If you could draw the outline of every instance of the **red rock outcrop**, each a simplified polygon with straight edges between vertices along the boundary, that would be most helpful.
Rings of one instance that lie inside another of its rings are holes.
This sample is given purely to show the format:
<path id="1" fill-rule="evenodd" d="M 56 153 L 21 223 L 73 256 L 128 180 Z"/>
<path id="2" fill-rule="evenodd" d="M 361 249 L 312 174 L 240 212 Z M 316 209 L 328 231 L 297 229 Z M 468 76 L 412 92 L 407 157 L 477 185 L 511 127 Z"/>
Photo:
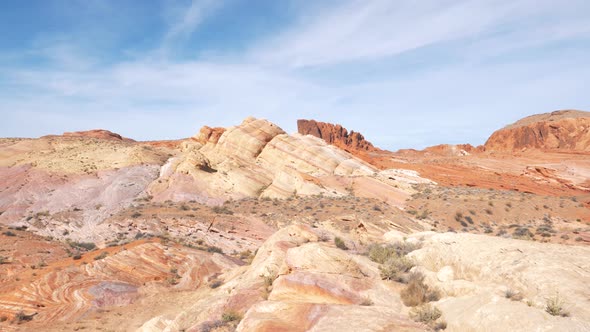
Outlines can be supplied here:
<path id="1" fill-rule="evenodd" d="M 348 130 L 340 125 L 321 122 L 318 122 L 314 120 L 307 120 L 301 119 L 297 121 L 298 131 L 301 135 L 311 135 L 323 139 L 328 143 L 348 151 L 379 151 L 381 150 L 373 146 L 373 144 L 366 140 L 362 134 L 352 131 L 348 132 Z"/>
<path id="2" fill-rule="evenodd" d="M 208 126 L 203 126 L 200 130 L 199 134 L 193 136 L 193 140 L 194 139 L 203 144 L 210 143 L 216 144 L 219 140 L 219 139 L 226 130 L 225 128 L 220 127 L 216 127 L 212 128 Z"/>
<path id="3" fill-rule="evenodd" d="M 95 129 L 93 130 L 84 131 L 70 132 L 64 132 L 63 135 L 65 137 L 87 137 L 91 138 L 104 139 L 124 141 L 133 142 L 134 140 L 127 138 L 123 137 L 120 135 L 107 130 L 101 129 Z"/>
<path id="4" fill-rule="evenodd" d="M 557 150 L 590 151 L 590 112 L 577 111 L 571 110 L 563 110 L 537 115 L 529 116 L 493 133 L 485 144 L 486 151 L 510 152 L 526 149 Z"/>

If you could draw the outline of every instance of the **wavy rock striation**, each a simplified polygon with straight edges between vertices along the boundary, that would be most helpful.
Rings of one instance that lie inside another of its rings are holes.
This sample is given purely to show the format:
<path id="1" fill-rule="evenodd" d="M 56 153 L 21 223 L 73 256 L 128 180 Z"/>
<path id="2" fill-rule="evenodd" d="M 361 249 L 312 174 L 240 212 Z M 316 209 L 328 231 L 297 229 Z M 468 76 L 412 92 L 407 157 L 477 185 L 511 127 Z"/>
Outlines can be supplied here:
<path id="1" fill-rule="evenodd" d="M 237 266 L 233 261 L 220 254 L 214 254 L 178 246 L 165 246 L 157 242 L 141 242 L 122 248 L 111 248 L 87 254 L 80 260 L 67 259 L 50 264 L 45 268 L 37 270 L 33 273 L 22 274 L 21 278 L 31 279 L 29 283 L 20 283 L 15 290 L 11 283 L 2 284 L 0 298 L 0 314 L 12 316 L 21 311 L 27 314 L 36 314 L 35 322 L 39 324 L 44 322 L 71 321 L 79 318 L 89 311 L 105 307 L 128 305 L 144 295 L 155 292 L 166 292 L 167 288 L 178 290 L 196 289 L 209 279 L 223 271 Z M 106 258 L 94 260 L 103 252 L 107 253 Z"/>

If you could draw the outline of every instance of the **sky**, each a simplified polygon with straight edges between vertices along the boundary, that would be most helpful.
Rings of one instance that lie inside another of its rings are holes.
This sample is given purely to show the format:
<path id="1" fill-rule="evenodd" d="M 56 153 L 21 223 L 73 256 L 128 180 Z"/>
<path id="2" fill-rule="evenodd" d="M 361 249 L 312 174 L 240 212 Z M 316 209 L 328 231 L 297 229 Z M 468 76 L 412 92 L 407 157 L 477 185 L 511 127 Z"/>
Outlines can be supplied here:
<path id="1" fill-rule="evenodd" d="M 337 123 L 362 134 L 375 145 L 384 149 L 421 148 L 437 144 L 483 143 L 492 132 L 525 116 L 561 109 L 590 110 L 590 0 L 325 0 L 321 1 L 289 0 L 5 0 L 0 1 L 0 137 L 33 137 L 70 131 L 103 128 L 137 140 L 177 139 L 195 135 L 203 125 L 226 127 L 239 124 L 247 116 L 269 119 L 290 133 L 295 132 L 297 118 Z"/>

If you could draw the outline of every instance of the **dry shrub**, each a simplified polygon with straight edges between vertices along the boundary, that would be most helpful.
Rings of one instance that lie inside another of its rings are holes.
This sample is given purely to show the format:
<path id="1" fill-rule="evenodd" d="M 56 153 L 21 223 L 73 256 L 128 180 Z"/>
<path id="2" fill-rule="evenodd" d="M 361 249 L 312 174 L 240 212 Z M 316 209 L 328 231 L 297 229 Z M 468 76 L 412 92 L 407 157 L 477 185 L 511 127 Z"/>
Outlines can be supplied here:
<path id="1" fill-rule="evenodd" d="M 559 293 L 556 293 L 555 295 L 551 297 L 546 299 L 546 302 L 545 311 L 550 314 L 554 316 L 558 316 L 567 317 L 569 316 L 569 312 L 565 311 L 564 307 L 565 303 L 563 299 L 560 297 Z"/>
<path id="2" fill-rule="evenodd" d="M 368 247 L 368 257 L 373 261 L 382 264 L 391 258 L 397 256 L 404 256 L 411 252 L 420 248 L 420 245 L 411 243 L 403 242 L 397 242 L 392 244 L 386 245 L 373 244 Z"/>
<path id="3" fill-rule="evenodd" d="M 224 323 L 220 320 L 216 320 L 214 321 L 208 321 L 203 323 L 200 327 L 200 332 L 209 332 L 214 331 L 214 330 L 224 326 Z"/>
<path id="4" fill-rule="evenodd" d="M 227 311 L 229 312 L 224 312 L 222 315 L 222 322 L 226 323 L 233 322 L 238 322 L 242 319 L 242 315 L 234 311 Z"/>
<path id="5" fill-rule="evenodd" d="M 348 250 L 348 248 L 345 243 L 344 240 L 339 237 L 335 237 L 334 240 L 334 244 L 335 242 L 336 247 L 342 250 Z"/>
<path id="6" fill-rule="evenodd" d="M 523 298 L 522 294 L 521 294 L 518 292 L 511 289 L 507 289 L 505 293 L 505 297 L 513 301 L 521 301 Z"/>
<path id="7" fill-rule="evenodd" d="M 434 330 L 437 331 L 446 329 L 447 325 L 445 321 L 436 321 L 442 316 L 442 312 L 436 307 L 429 304 L 426 304 L 415 308 L 410 311 L 410 315 L 414 321 L 423 323 L 429 326 Z"/>
<path id="8" fill-rule="evenodd" d="M 265 275 L 260 275 L 261 278 L 263 278 L 264 285 L 262 293 L 262 297 L 266 300 L 269 296 L 272 290 L 272 287 L 274 282 L 277 278 L 277 274 L 276 272 L 268 271 L 267 269 L 267 274 Z"/>
<path id="9" fill-rule="evenodd" d="M 414 307 L 427 302 L 436 301 L 440 298 L 440 294 L 438 290 L 434 289 L 430 289 L 429 286 L 424 283 L 424 276 L 420 273 L 411 273 L 406 288 L 402 290 L 400 294 L 403 302 L 406 306 Z"/>
<path id="10" fill-rule="evenodd" d="M 385 280 L 403 281 L 404 274 L 408 272 L 415 264 L 412 260 L 404 256 L 399 256 L 396 254 L 391 257 L 383 264 L 379 268 L 381 274 L 381 278 Z"/>
<path id="11" fill-rule="evenodd" d="M 223 284 L 223 281 L 221 280 L 213 280 L 209 285 L 210 288 L 215 289 L 219 287 Z"/>
<path id="12" fill-rule="evenodd" d="M 374 302 L 368 297 L 364 297 L 360 304 L 362 306 L 370 306 L 374 305 Z"/>
<path id="13" fill-rule="evenodd" d="M 411 317 L 416 321 L 426 323 L 434 322 L 442 316 L 442 312 L 436 307 L 429 304 L 426 304 L 419 307 L 414 308 L 410 313 Z"/>

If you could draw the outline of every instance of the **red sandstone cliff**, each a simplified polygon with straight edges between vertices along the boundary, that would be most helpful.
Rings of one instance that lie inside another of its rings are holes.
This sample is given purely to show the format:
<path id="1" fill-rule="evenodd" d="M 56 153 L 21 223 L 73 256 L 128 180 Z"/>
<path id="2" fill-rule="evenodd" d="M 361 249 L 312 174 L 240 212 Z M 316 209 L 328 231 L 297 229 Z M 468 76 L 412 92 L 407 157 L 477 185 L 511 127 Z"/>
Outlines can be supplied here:
<path id="1" fill-rule="evenodd" d="M 373 144 L 366 140 L 362 134 L 352 131 L 348 132 L 348 130 L 340 125 L 321 122 L 318 122 L 314 120 L 305 120 L 301 119 L 297 121 L 298 132 L 303 135 L 312 135 L 322 139 L 328 143 L 348 151 L 366 151 L 368 152 L 377 151 L 381 150 L 373 146 Z"/>

